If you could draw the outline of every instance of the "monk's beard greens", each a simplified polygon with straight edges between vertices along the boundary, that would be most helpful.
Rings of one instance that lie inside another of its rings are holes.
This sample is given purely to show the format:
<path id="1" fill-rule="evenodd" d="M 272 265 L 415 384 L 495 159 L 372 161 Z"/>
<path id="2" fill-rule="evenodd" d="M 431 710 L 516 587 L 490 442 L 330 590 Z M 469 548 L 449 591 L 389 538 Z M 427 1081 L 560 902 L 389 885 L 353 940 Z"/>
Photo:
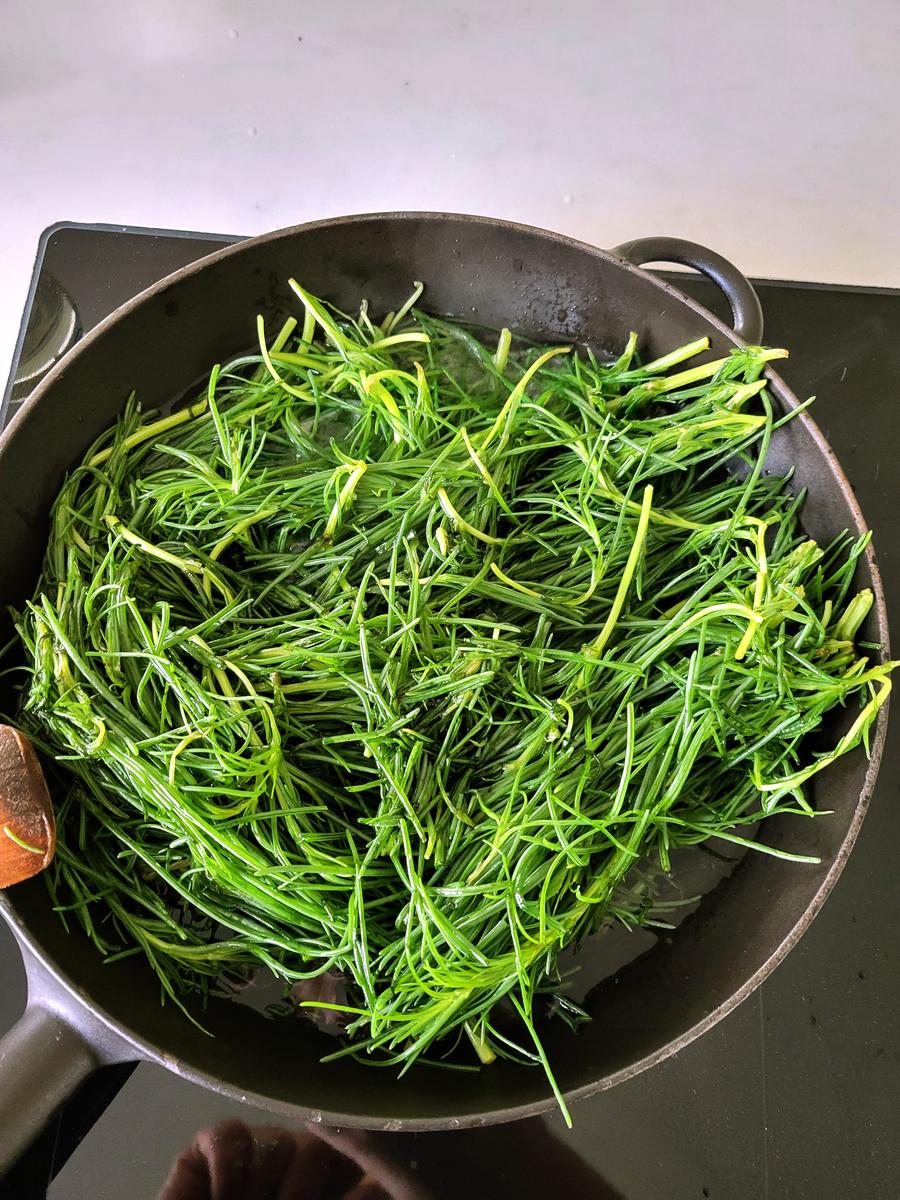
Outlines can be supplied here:
<path id="1" fill-rule="evenodd" d="M 514 343 L 506 330 L 491 349 L 466 328 L 407 307 L 378 324 L 339 316 L 292 283 L 306 316 L 266 344 L 211 375 L 207 395 L 167 416 L 143 414 L 135 401 L 68 478 L 56 504 L 42 580 L 17 626 L 30 671 L 18 723 L 49 756 L 64 758 L 57 856 L 48 880 L 55 899 L 109 958 L 142 950 L 175 1001 L 218 980 L 245 980 L 263 964 L 292 988 L 317 975 L 346 982 L 346 998 L 309 1000 L 342 1012 L 344 1052 L 404 1066 L 467 1037 L 482 1063 L 499 1054 L 542 1063 L 556 1089 L 534 1022 L 557 991 L 556 956 L 611 919 L 642 921 L 649 906 L 631 884 L 635 864 L 652 860 L 666 871 L 672 849 L 717 837 L 743 844 L 742 827 L 775 813 L 811 814 L 802 784 L 863 739 L 888 691 L 891 665 L 871 665 L 853 645 L 872 595 L 849 593 L 861 542 L 820 547 L 802 536 L 798 500 L 761 470 L 775 420 L 761 372 L 784 352 L 754 348 L 688 367 L 708 346 L 700 340 L 641 367 L 634 337 L 614 364 L 586 353 Z M 812 760 L 801 745 L 831 707 L 850 703 L 859 711 L 834 749 Z"/>

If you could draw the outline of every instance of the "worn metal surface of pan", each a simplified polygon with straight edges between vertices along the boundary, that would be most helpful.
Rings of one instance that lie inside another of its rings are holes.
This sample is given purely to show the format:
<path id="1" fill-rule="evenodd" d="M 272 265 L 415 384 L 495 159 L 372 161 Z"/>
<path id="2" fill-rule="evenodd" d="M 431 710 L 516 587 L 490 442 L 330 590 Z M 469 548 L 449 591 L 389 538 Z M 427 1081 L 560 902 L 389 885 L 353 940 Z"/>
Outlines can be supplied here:
<path id="1" fill-rule="evenodd" d="M 666 238 L 645 239 L 608 252 L 554 234 L 496 220 L 443 214 L 400 213 L 323 221 L 269 234 L 225 249 L 170 276 L 118 310 L 80 343 L 42 382 L 0 440 L 0 603 L 16 605 L 33 591 L 45 542 L 49 507 L 67 469 L 114 419 L 137 383 L 145 408 L 171 403 L 218 362 L 247 346 L 256 313 L 263 312 L 273 330 L 297 305 L 285 282 L 293 274 L 310 290 L 350 309 L 366 296 L 373 312 L 388 311 L 408 296 L 413 279 L 426 281 L 428 309 L 552 341 L 583 341 L 600 351 L 618 351 L 632 329 L 638 331 L 642 352 L 652 357 L 698 336 L 708 335 L 714 355 L 762 336 L 760 306 L 750 285 L 731 264 L 702 247 Z M 39 877 L 0 893 L 0 908 L 21 944 L 29 979 L 29 1008 L 19 1025 L 0 1044 L 0 1167 L 11 1159 L 72 1087 L 97 1064 L 146 1058 L 227 1095 L 297 1117 L 385 1129 L 453 1128 L 532 1115 L 553 1106 L 544 1073 L 502 1062 L 475 1074 L 416 1068 L 403 1078 L 345 1060 L 322 1065 L 323 1036 L 302 1022 L 269 1021 L 229 1001 L 214 1001 L 202 1018 L 215 1037 L 199 1032 L 173 1005 L 161 1006 L 156 979 L 138 957 L 104 966 L 92 944 L 76 929 L 66 933 Z M 587 1004 L 595 1019 L 574 1035 L 561 1023 L 546 1032 L 546 1044 L 560 1085 L 571 1100 L 607 1088 L 651 1066 L 690 1042 L 744 999 L 787 953 L 809 924 L 844 866 L 872 791 L 885 733 L 886 711 L 881 711 L 868 758 L 858 751 L 821 776 L 816 802 L 834 814 L 811 823 L 775 817 L 767 828 L 767 839 L 784 849 L 821 855 L 821 866 L 798 866 L 764 855 L 749 855 L 673 937 L 592 991 Z M 768 464 L 774 471 L 794 470 L 794 486 L 810 488 L 803 522 L 809 535 L 825 543 L 841 530 L 863 531 L 863 521 L 849 484 L 816 425 L 804 414 L 775 434 Z M 640 267 L 650 261 L 684 262 L 715 278 L 730 299 L 735 330 Z M 887 649 L 886 606 L 871 549 L 859 561 L 859 585 L 873 588 L 876 601 L 866 634 Z M 798 403 L 782 381 L 770 374 L 771 393 L 785 410 Z"/>

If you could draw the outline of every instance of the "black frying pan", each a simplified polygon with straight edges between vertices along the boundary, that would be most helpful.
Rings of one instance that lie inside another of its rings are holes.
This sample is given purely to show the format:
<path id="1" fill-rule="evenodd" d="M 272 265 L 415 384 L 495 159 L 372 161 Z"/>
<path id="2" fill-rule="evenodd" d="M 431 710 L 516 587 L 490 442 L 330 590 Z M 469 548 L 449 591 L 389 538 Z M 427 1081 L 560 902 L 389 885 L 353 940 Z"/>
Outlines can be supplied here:
<path id="1" fill-rule="evenodd" d="M 750 285 L 733 266 L 703 247 L 670 239 L 643 239 L 608 253 L 551 233 L 493 220 L 440 214 L 390 214 L 311 223 L 244 242 L 179 271 L 126 305 L 98 327 L 49 374 L 0 440 L 0 602 L 18 605 L 34 587 L 45 540 L 48 509 L 67 468 L 113 420 L 136 383 L 145 407 L 163 406 L 251 340 L 253 318 L 260 310 L 274 329 L 297 305 L 285 282 L 293 274 L 310 290 L 349 309 L 366 295 L 374 313 L 395 308 L 421 278 L 430 309 L 547 340 L 588 342 L 598 351 L 618 351 L 632 329 L 650 358 L 706 334 L 715 355 L 762 336 L 760 305 Z M 343 1061 L 322 1065 L 323 1036 L 301 1021 L 270 1021 L 227 1001 L 213 1001 L 202 1018 L 213 1037 L 200 1032 L 173 1006 L 161 1007 L 156 979 L 137 957 L 106 966 L 83 934 L 64 931 L 39 877 L 0 894 L 0 907 L 22 947 L 29 981 L 29 1006 L 19 1025 L 0 1043 L 0 1171 L 72 1088 L 99 1064 L 147 1059 L 232 1097 L 290 1116 L 383 1129 L 453 1128 L 538 1114 L 554 1104 L 542 1072 L 502 1061 L 475 1075 L 417 1067 L 399 1082 L 390 1071 Z M 677 1051 L 731 1010 L 772 970 L 806 929 L 844 865 L 871 795 L 885 733 L 886 709 L 881 709 L 869 759 L 859 752 L 839 761 L 821 780 L 817 803 L 834 814 L 811 823 L 776 817 L 767 826 L 767 838 L 784 849 L 821 855 L 821 866 L 802 866 L 751 853 L 675 935 L 590 994 L 589 1006 L 595 1019 L 575 1036 L 561 1024 L 544 1038 L 558 1081 L 571 1100 L 610 1087 Z M 846 479 L 819 430 L 805 414 L 776 433 L 768 465 L 779 473 L 793 467 L 795 486 L 811 489 L 803 520 L 808 534 L 825 543 L 841 530 L 862 531 L 864 522 Z M 639 268 L 649 261 L 675 261 L 700 269 L 720 285 L 732 303 L 734 332 L 703 308 Z M 888 649 L 885 603 L 871 550 L 859 566 L 859 585 L 872 587 L 876 601 L 866 635 Z M 769 374 L 772 393 L 785 409 L 797 403 L 778 376 Z"/>

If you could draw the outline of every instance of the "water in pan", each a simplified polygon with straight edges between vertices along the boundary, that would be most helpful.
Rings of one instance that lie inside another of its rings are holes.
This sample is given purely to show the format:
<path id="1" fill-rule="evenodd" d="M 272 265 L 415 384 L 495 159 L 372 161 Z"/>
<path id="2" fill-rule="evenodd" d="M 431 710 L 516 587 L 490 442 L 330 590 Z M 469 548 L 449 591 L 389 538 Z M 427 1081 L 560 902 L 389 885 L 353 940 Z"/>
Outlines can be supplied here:
<path id="1" fill-rule="evenodd" d="M 749 850 L 712 838 L 707 844 L 676 849 L 672 854 L 672 870 L 667 876 L 648 862 L 634 872 L 641 881 L 631 885 L 631 890 L 643 887 L 647 900 L 643 923 L 635 926 L 611 919 L 579 946 L 565 950 L 558 960 L 562 995 L 579 1005 L 588 1005 L 591 991 L 606 980 L 617 976 L 631 963 L 651 951 L 658 942 L 676 936 L 677 929 L 730 874 Z M 334 1004 L 350 1003 L 345 977 L 333 971 L 288 987 L 267 968 L 262 967 L 243 985 L 219 980 L 218 993 L 267 1017 L 284 1017 L 291 1014 L 309 1020 L 323 1033 L 339 1037 L 345 1023 L 342 1015 L 326 1008 L 298 1007 L 298 1001 Z M 742 829 L 741 835 L 752 839 L 756 826 Z"/>

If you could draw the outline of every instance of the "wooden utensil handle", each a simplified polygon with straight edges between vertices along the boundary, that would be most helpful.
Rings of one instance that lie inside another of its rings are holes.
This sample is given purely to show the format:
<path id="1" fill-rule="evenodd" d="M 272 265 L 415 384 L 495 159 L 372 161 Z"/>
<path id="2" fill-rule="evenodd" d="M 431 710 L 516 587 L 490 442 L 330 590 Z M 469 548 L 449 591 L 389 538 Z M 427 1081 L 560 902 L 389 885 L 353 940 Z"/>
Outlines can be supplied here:
<path id="1" fill-rule="evenodd" d="M 56 828 L 52 804 L 41 765 L 29 740 L 19 731 L 9 725 L 0 725 L 0 888 L 5 888 L 29 878 L 45 868 L 54 857 L 56 843 Z"/>

